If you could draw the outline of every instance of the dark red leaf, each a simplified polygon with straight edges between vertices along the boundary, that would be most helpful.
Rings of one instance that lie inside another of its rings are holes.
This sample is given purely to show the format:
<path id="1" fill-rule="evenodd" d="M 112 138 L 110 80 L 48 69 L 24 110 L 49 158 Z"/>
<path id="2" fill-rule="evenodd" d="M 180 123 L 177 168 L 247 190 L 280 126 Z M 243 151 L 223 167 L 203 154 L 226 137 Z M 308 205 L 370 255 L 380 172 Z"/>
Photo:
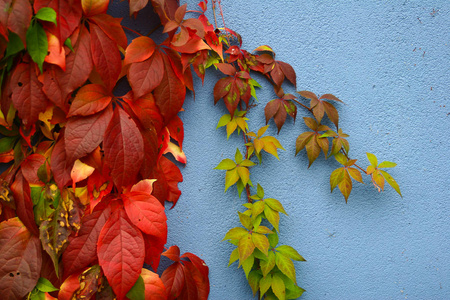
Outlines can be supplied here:
<path id="1" fill-rule="evenodd" d="M 236 70 L 233 65 L 225 63 L 217 63 L 216 65 L 219 69 L 220 71 L 226 75 L 233 76 L 236 74 Z"/>
<path id="2" fill-rule="evenodd" d="M 39 231 L 35 221 L 33 210 L 33 205 L 32 200 L 30 194 L 31 194 L 30 187 L 28 183 L 24 178 L 20 170 L 16 175 L 15 180 L 11 185 L 10 188 L 13 194 L 16 206 L 16 211 L 17 215 L 30 232 L 36 236 L 39 236 Z"/>
<path id="3" fill-rule="evenodd" d="M 36 64 L 31 64 L 21 63 L 15 69 L 11 79 L 11 86 L 12 94 L 11 98 L 15 108 L 18 110 L 19 116 L 22 120 L 22 123 L 28 128 L 34 124 L 39 118 L 39 113 L 40 113 L 46 110 L 48 100 L 42 90 L 42 85 L 38 80 L 36 73 L 37 71 Z"/>
<path id="4" fill-rule="evenodd" d="M 114 40 L 118 45 L 124 49 L 126 49 L 128 44 L 126 35 L 120 23 L 121 23 L 122 18 L 115 18 L 107 14 L 102 14 L 94 16 L 89 19 L 94 22 L 108 35 L 110 39 Z"/>
<path id="5" fill-rule="evenodd" d="M 165 71 L 162 79 L 160 84 L 156 88 L 154 92 L 154 96 L 156 101 L 156 105 L 158 106 L 166 124 L 180 111 L 184 102 L 185 97 L 186 93 L 186 89 L 182 81 L 177 77 L 176 73 L 172 67 L 170 60 L 167 56 L 163 55 L 164 67 L 163 65 Z"/>
<path id="6" fill-rule="evenodd" d="M 161 254 L 164 256 L 165 256 L 173 261 L 177 262 L 180 261 L 180 250 L 178 246 L 174 245 L 170 247 L 166 251 Z"/>
<path id="7" fill-rule="evenodd" d="M 38 174 L 38 170 L 45 162 L 45 158 L 43 155 L 39 154 L 33 154 L 25 158 L 25 159 L 22 163 L 22 173 L 26 180 L 31 184 L 42 184 L 42 183 L 39 179 Z"/>
<path id="8" fill-rule="evenodd" d="M 0 9 L 5 11 L 9 11 L 8 24 L 8 28 L 13 32 L 17 34 L 21 39 L 24 45 L 26 45 L 26 33 L 31 21 L 32 15 L 32 8 L 29 0 L 16 0 L 14 1 L 10 1 L 11 7 L 8 7 L 8 3 L 4 3 L 6 6 L 1 5 Z"/>
<path id="9" fill-rule="evenodd" d="M 183 272 L 184 266 L 179 262 L 175 262 L 166 269 L 162 274 L 161 279 L 163 282 L 166 289 L 167 296 L 167 300 L 173 300 L 177 298 L 181 294 L 185 284 L 184 270 Z"/>
<path id="10" fill-rule="evenodd" d="M 121 195 L 122 197 L 126 213 L 133 224 L 139 228 L 143 232 L 155 236 L 161 240 L 166 239 L 167 233 L 167 223 L 166 225 L 167 218 L 164 211 L 164 207 L 154 196 L 139 192 L 130 192 Z"/>
<path id="11" fill-rule="evenodd" d="M 58 140 L 55 145 L 52 152 L 51 159 L 51 168 L 53 175 L 55 181 L 61 191 L 65 185 L 71 182 L 71 172 L 73 165 L 74 161 L 68 161 L 66 152 L 65 148 L 64 133 L 61 133 Z"/>
<path id="12" fill-rule="evenodd" d="M 100 112 L 90 116 L 84 117 L 74 117 L 70 118 L 66 125 L 65 136 L 65 148 L 68 162 L 74 162 L 75 160 L 80 158 L 95 150 L 99 144 L 103 141 L 104 135 L 113 116 L 113 112 L 111 106 L 108 106 L 108 108 Z"/>
<path id="13" fill-rule="evenodd" d="M 145 243 L 145 263 L 149 265 L 153 268 L 154 271 L 157 271 L 159 265 L 161 254 L 167 241 L 167 236 L 163 239 L 150 235 L 143 234 Z"/>
<path id="14" fill-rule="evenodd" d="M 143 138 L 144 146 L 144 159 L 142 165 L 140 169 L 140 174 L 145 178 L 149 178 L 150 174 L 152 173 L 154 168 L 155 168 L 161 154 L 158 148 L 158 139 L 155 128 L 152 127 L 142 131 L 141 132 Z"/>
<path id="15" fill-rule="evenodd" d="M 99 26 L 91 23 L 90 26 L 92 56 L 95 67 L 108 91 L 112 91 L 116 83 L 122 68 L 122 63 L 120 53 L 116 43 L 105 34 Z"/>
<path id="16" fill-rule="evenodd" d="M 296 75 L 295 71 L 290 64 L 281 61 L 277 61 L 277 62 L 281 68 L 282 71 L 288 80 L 296 87 Z"/>
<path id="17" fill-rule="evenodd" d="M 148 0 L 129 0 L 129 2 L 130 16 L 136 13 L 142 9 L 148 4 Z"/>
<path id="18" fill-rule="evenodd" d="M 69 245 L 63 253 L 62 263 L 63 265 L 63 278 L 67 278 L 71 274 L 81 271 L 92 263 L 97 259 L 97 243 L 99 238 L 100 232 L 105 224 L 111 213 L 111 207 L 106 203 L 101 202 L 94 210 L 92 213 L 87 215 L 82 218 L 81 227 L 78 233 L 78 235 L 69 239 Z"/>
<path id="19" fill-rule="evenodd" d="M 153 195 L 158 198 L 161 203 L 164 203 L 164 201 L 169 201 L 173 203 L 172 208 L 175 206 L 181 193 L 181 192 L 178 188 L 178 182 L 182 182 L 183 178 L 181 173 L 177 166 L 171 161 L 162 155 L 159 161 L 157 167 L 149 177 L 157 179 L 153 186 Z"/>
<path id="20" fill-rule="evenodd" d="M 3 299 L 21 299 L 34 288 L 39 278 L 41 268 L 42 260 L 41 248 L 39 238 L 31 234 L 18 218 L 13 218 L 0 223 L 0 287 Z"/>
<path id="21" fill-rule="evenodd" d="M 163 122 L 163 118 L 157 105 L 156 104 L 153 94 L 149 93 L 133 101 L 128 102 L 133 111 L 136 115 L 143 126 L 143 127 L 147 129 L 152 128 L 158 132 L 160 132 L 164 126 Z"/>
<path id="22" fill-rule="evenodd" d="M 182 120 L 177 116 L 175 116 L 175 117 L 171 119 L 169 123 L 168 122 L 167 127 L 169 130 L 171 138 L 172 138 L 178 142 L 181 151 L 182 149 L 182 145 L 184 137 L 184 129 Z"/>
<path id="23" fill-rule="evenodd" d="M 89 84 L 80 88 L 75 97 L 71 105 L 69 110 L 68 117 L 75 116 L 86 116 L 94 114 L 104 109 L 108 106 L 112 99 L 111 94 L 107 92 L 103 86 L 98 84 Z"/>
<path id="24" fill-rule="evenodd" d="M 133 91 L 136 98 L 139 98 L 149 93 L 155 89 L 158 85 L 162 85 L 161 81 L 163 80 L 164 75 L 164 69 L 162 55 L 157 50 L 151 57 L 144 61 L 131 64 L 128 73 L 128 78 Z"/>
<path id="25" fill-rule="evenodd" d="M 97 248 L 99 263 L 118 299 L 124 299 L 126 294 L 131 288 L 139 277 L 144 261 L 144 241 L 141 232 L 131 222 L 123 209 L 117 209 L 107 221 L 100 233 Z"/>
<path id="26" fill-rule="evenodd" d="M 106 131 L 103 143 L 105 155 L 105 161 L 111 171 L 111 176 L 116 187 L 120 189 L 125 186 L 133 184 L 142 164 L 144 157 L 144 142 L 139 130 L 132 118 L 122 109 L 116 106 L 113 117 Z"/>

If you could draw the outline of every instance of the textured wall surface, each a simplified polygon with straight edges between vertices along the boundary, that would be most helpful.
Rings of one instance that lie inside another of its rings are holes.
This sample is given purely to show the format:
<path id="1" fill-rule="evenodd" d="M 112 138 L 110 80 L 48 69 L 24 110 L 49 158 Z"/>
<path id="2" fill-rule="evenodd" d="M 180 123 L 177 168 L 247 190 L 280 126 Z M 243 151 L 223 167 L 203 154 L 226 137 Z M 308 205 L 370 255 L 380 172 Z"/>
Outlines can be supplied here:
<path id="1" fill-rule="evenodd" d="M 391 173 L 400 185 L 404 198 L 400 198 L 390 187 L 383 193 L 378 193 L 365 177 L 366 185 L 355 185 L 347 205 L 337 190 L 330 195 L 329 174 L 338 166 L 337 162 L 326 162 L 322 155 L 308 171 L 306 153 L 294 157 L 296 137 L 306 128 L 301 119 L 306 113 L 299 111 L 297 122 L 287 121 L 278 137 L 286 150 L 280 154 L 280 161 L 266 155 L 262 166 L 252 169 L 252 181 L 261 183 L 267 195 L 281 200 L 290 216 L 282 217 L 280 242 L 294 246 L 308 261 L 296 264 L 299 285 L 306 289 L 302 299 L 450 299 L 450 181 L 449 177 L 450 89 L 450 6 L 448 1 L 266 1 L 222 0 L 226 25 L 242 34 L 244 48 L 250 51 L 260 45 L 270 44 L 277 53 L 277 59 L 290 63 L 297 71 L 298 90 L 310 90 L 318 94 L 333 93 L 347 104 L 338 106 L 343 130 L 350 134 L 351 155 L 367 166 L 366 151 L 376 154 L 380 160 L 391 160 L 399 164 Z M 224 128 L 215 130 L 218 119 L 226 112 L 223 103 L 214 107 L 212 92 L 214 84 L 220 75 L 209 71 L 204 87 L 197 81 L 196 99 L 187 99 L 181 117 L 186 125 L 184 149 L 189 161 L 182 170 L 185 181 L 179 185 L 183 193 L 175 209 L 167 211 L 169 222 L 169 245 L 178 244 L 183 252 L 192 252 L 203 258 L 210 268 L 211 299 L 251 299 L 251 292 L 242 273 L 235 264 L 227 268 L 228 258 L 233 246 L 221 241 L 228 229 L 239 225 L 237 210 L 242 210 L 243 199 L 239 199 L 234 187 L 224 194 L 224 172 L 212 169 L 224 158 L 233 157 L 236 147 L 242 145 L 242 136 L 233 136 L 227 142 Z M 260 103 L 249 115 L 251 131 L 264 125 L 264 104 L 275 97 L 269 85 L 257 92 Z M 144 34 L 155 25 L 142 25 L 149 20 L 140 16 L 137 21 L 127 21 L 129 26 L 138 24 Z M 113 14 L 127 18 L 127 10 L 122 4 L 110 8 Z M 270 120 L 269 134 L 276 135 L 275 124 Z M 188 9 L 196 9 L 196 1 L 189 1 Z M 293 86 L 286 86 L 285 91 L 294 92 Z"/>

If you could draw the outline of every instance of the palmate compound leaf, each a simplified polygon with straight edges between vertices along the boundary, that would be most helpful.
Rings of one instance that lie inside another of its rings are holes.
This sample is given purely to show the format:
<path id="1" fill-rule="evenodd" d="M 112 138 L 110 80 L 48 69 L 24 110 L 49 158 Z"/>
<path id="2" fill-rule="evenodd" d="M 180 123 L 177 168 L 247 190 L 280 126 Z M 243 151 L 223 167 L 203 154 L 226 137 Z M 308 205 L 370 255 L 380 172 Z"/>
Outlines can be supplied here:
<path id="1" fill-rule="evenodd" d="M 16 217 L 0 223 L 0 289 L 2 292 L 2 298 L 7 299 L 21 299 L 34 288 L 40 276 L 42 260 L 42 256 L 39 238 L 31 234 L 19 219 Z"/>
<path id="2" fill-rule="evenodd" d="M 321 134 L 318 132 L 329 130 L 331 129 L 327 126 L 317 123 L 313 118 L 304 117 L 305 124 L 314 131 L 305 132 L 298 136 L 296 143 L 296 155 L 304 148 L 306 148 L 309 164 L 308 169 L 319 155 L 321 150 L 322 150 L 325 156 L 327 156 L 329 147 L 329 140 L 325 137 L 321 137 Z"/>
<path id="3" fill-rule="evenodd" d="M 374 185 L 380 192 L 384 189 L 384 184 L 386 180 L 390 186 L 402 197 L 399 185 L 390 174 L 383 170 L 378 169 L 381 168 L 394 168 L 397 164 L 393 162 L 388 161 L 384 161 L 379 164 L 377 158 L 374 154 L 370 153 L 366 153 L 369 161 L 371 165 L 367 167 L 366 173 L 371 176 L 372 181 Z"/>
<path id="4" fill-rule="evenodd" d="M 326 113 L 328 117 L 334 124 L 338 129 L 339 116 L 337 111 L 335 107 L 331 103 L 323 100 L 331 100 L 343 103 L 342 101 L 335 96 L 331 94 L 323 94 L 320 98 L 312 92 L 308 91 L 300 91 L 299 94 L 303 97 L 311 100 L 310 107 L 313 111 L 314 116 L 319 123 L 320 123 L 325 113 Z"/>
<path id="5" fill-rule="evenodd" d="M 117 208 L 112 214 L 106 222 L 100 233 L 97 245 L 97 250 L 99 263 L 118 299 L 124 299 L 125 295 L 133 286 L 140 275 L 142 266 L 144 262 L 144 242 L 143 237 L 139 229 L 135 226 L 131 222 L 122 208 Z"/>
<path id="6" fill-rule="evenodd" d="M 330 181 L 331 193 L 337 185 L 345 198 L 346 204 L 352 189 L 352 178 L 361 183 L 364 183 L 361 175 L 360 171 L 352 166 L 355 164 L 356 160 L 349 160 L 346 156 L 339 152 L 334 155 L 334 157 L 339 163 L 343 165 L 343 167 L 337 169 L 332 172 L 330 176 Z"/>
<path id="7" fill-rule="evenodd" d="M 278 129 L 278 134 L 285 122 L 286 118 L 288 114 L 293 118 L 295 123 L 297 111 L 295 104 L 289 99 L 293 99 L 293 95 L 289 94 L 284 94 L 283 98 L 279 98 L 272 100 L 268 102 L 264 110 L 265 111 L 266 125 L 270 119 L 273 118 L 276 125 Z"/>

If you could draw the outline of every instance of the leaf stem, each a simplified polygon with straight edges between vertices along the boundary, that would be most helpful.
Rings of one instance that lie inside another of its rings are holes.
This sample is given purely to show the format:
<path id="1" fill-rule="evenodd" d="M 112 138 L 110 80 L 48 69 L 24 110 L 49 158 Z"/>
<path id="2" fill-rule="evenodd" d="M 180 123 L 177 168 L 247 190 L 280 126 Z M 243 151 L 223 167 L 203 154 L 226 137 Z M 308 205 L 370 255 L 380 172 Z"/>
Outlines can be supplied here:
<path id="1" fill-rule="evenodd" d="M 350 160 L 350 159 L 344 148 L 342 146 L 341 151 L 344 154 L 348 160 Z M 355 163 L 354 166 L 355 166 L 360 169 L 363 173 L 367 175 L 367 172 L 365 170 Z"/>
<path id="2" fill-rule="evenodd" d="M 147 37 L 154 33 L 155 31 L 161 27 L 162 27 L 162 24 L 160 24 L 151 30 L 150 31 L 150 32 L 146 34 Z"/>
<path id="3" fill-rule="evenodd" d="M 124 26 L 122 26 L 123 28 L 127 30 L 136 34 L 136 35 L 143 36 L 142 34 L 128 27 Z"/>

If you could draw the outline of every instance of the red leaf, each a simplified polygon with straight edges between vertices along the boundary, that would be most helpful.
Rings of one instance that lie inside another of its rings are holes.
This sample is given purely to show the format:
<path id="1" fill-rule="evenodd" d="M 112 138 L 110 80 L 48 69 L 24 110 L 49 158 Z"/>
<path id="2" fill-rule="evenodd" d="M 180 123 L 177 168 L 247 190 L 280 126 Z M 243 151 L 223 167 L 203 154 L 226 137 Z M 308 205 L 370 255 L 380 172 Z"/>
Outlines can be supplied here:
<path id="1" fill-rule="evenodd" d="M 83 12 L 87 17 L 93 16 L 98 14 L 102 14 L 106 13 L 110 1 L 108 0 L 98 0 L 94 1 L 90 0 L 83 0 L 81 1 Z"/>
<path id="2" fill-rule="evenodd" d="M 60 190 L 62 190 L 65 185 L 71 181 L 71 172 L 74 161 L 68 161 L 67 156 L 65 149 L 64 132 L 60 136 L 53 149 L 51 157 L 51 168 L 53 175 L 54 179 Z"/>
<path id="3" fill-rule="evenodd" d="M 164 69 L 162 55 L 157 50 L 151 57 L 144 61 L 131 64 L 129 69 L 128 74 L 129 81 L 133 91 L 136 98 L 142 97 L 155 89 L 158 85 L 162 84 L 164 73 Z"/>
<path id="4" fill-rule="evenodd" d="M 226 75 L 233 76 L 236 74 L 236 70 L 233 65 L 225 63 L 217 63 L 216 65 L 219 69 L 220 71 Z"/>
<path id="5" fill-rule="evenodd" d="M 76 291 L 80 288 L 80 284 L 79 277 L 81 275 L 82 271 L 70 275 L 62 284 L 60 288 L 60 290 L 58 294 L 58 299 L 61 300 L 69 300 L 73 299 L 73 295 L 75 291 Z"/>
<path id="6" fill-rule="evenodd" d="M 13 194 L 16 207 L 16 211 L 17 215 L 30 232 L 36 236 L 39 236 L 39 231 L 35 221 L 33 210 L 33 205 L 32 200 L 30 194 L 31 193 L 29 184 L 24 178 L 21 171 L 16 174 L 15 181 L 11 184 L 10 188 Z"/>
<path id="7" fill-rule="evenodd" d="M 47 106 L 47 98 L 42 91 L 42 85 L 38 80 L 36 73 L 36 64 L 31 64 L 21 63 L 15 69 L 11 79 L 11 86 L 12 94 L 11 98 L 15 108 L 18 110 L 19 116 L 22 120 L 22 123 L 28 128 L 34 124 L 39 118 L 39 113 L 44 112 Z"/>
<path id="8" fill-rule="evenodd" d="M 95 150 L 99 144 L 103 141 L 106 130 L 113 116 L 112 109 L 110 105 L 107 109 L 93 115 L 85 117 L 74 117 L 70 118 L 66 125 L 65 136 L 65 142 L 67 161 L 73 163 L 75 160 L 80 158 Z"/>
<path id="9" fill-rule="evenodd" d="M 168 201 L 173 202 L 172 208 L 175 206 L 181 193 L 181 192 L 178 188 L 178 182 L 182 182 L 183 178 L 181 173 L 177 166 L 171 161 L 162 155 L 159 161 L 157 166 L 149 178 L 153 178 L 157 179 L 153 187 L 153 195 L 158 198 L 161 203 L 164 203 L 164 201 Z"/>
<path id="10" fill-rule="evenodd" d="M 181 293 L 184 287 L 185 283 L 184 272 L 183 270 L 184 266 L 179 262 L 175 262 L 166 269 L 162 274 L 161 279 L 163 282 L 166 289 L 167 296 L 167 300 L 172 300 L 177 298 Z"/>
<path id="11" fill-rule="evenodd" d="M 142 9 L 148 4 L 148 0 L 129 0 L 130 12 L 130 16 L 136 13 Z"/>
<path id="12" fill-rule="evenodd" d="M 163 119 L 159 109 L 155 101 L 153 94 L 149 93 L 133 101 L 130 101 L 129 104 L 133 111 L 136 115 L 142 124 L 144 128 L 148 129 L 152 128 L 158 132 L 160 132 L 164 126 L 163 125 Z"/>
<path id="13" fill-rule="evenodd" d="M 118 299 L 124 299 L 126 294 L 131 288 L 139 277 L 144 260 L 144 241 L 141 233 L 128 219 L 124 210 L 118 209 L 113 213 L 104 226 L 100 233 L 97 248 L 99 263 Z"/>
<path id="14" fill-rule="evenodd" d="M 69 239 L 69 245 L 63 253 L 62 261 L 63 267 L 63 278 L 67 278 L 71 274 L 81 271 L 92 263 L 97 259 L 97 243 L 99 238 L 100 232 L 105 224 L 111 213 L 111 207 L 106 203 L 101 202 L 94 210 L 92 213 L 87 215 L 82 218 L 82 225 L 77 236 Z"/>
<path id="15" fill-rule="evenodd" d="M 165 256 L 173 261 L 178 262 L 180 261 L 180 250 L 178 246 L 174 245 L 167 250 L 161 255 Z"/>
<path id="16" fill-rule="evenodd" d="M 21 167 L 23 175 L 28 182 L 28 183 L 33 184 L 42 184 L 42 183 L 38 177 L 37 172 L 38 174 L 38 169 L 45 163 L 46 159 L 43 155 L 39 154 L 33 154 L 29 156 L 22 162 Z"/>
<path id="17" fill-rule="evenodd" d="M 124 203 L 125 210 L 132 223 L 145 233 L 155 236 L 161 239 L 165 239 L 167 235 L 167 223 L 166 225 L 167 218 L 164 211 L 164 207 L 154 196 L 139 192 L 130 192 L 121 195 Z"/>
<path id="18" fill-rule="evenodd" d="M 157 46 L 153 40 L 148 37 L 144 36 L 140 36 L 132 41 L 127 47 L 124 61 L 124 65 L 132 63 L 141 62 L 150 58 L 153 54 Z"/>
<path id="19" fill-rule="evenodd" d="M 124 49 L 126 49 L 128 44 L 126 35 L 120 23 L 121 23 L 122 18 L 115 18 L 109 15 L 105 14 L 100 14 L 102 15 L 97 15 L 90 18 L 90 20 L 96 23 L 106 34 L 111 39 L 115 41 L 118 45 Z"/>
<path id="20" fill-rule="evenodd" d="M 119 189 L 134 183 L 144 158 L 144 144 L 143 139 L 135 123 L 131 118 L 124 110 L 117 107 L 114 112 L 113 117 L 106 131 L 103 143 L 105 155 L 105 160 L 111 171 L 111 176 L 115 185 Z"/>
<path id="21" fill-rule="evenodd" d="M 166 292 L 165 287 L 163 283 L 158 274 L 155 273 L 147 269 L 143 268 L 140 275 L 143 279 L 145 287 L 145 299 L 150 300 L 166 300 Z"/>
<path id="22" fill-rule="evenodd" d="M 68 112 L 68 100 L 67 98 L 70 93 L 81 86 L 88 79 L 93 67 L 90 44 L 90 39 L 86 28 L 82 26 L 79 32 L 79 35 L 74 46 L 74 52 L 69 53 L 66 58 L 66 72 L 62 71 L 58 66 L 51 66 L 44 72 L 43 89 L 48 98 L 65 112 Z"/>
<path id="23" fill-rule="evenodd" d="M 280 66 L 282 71 L 288 80 L 296 87 L 296 75 L 295 71 L 290 64 L 280 61 L 276 61 L 279 65 Z"/>
<path id="24" fill-rule="evenodd" d="M 159 86 L 155 89 L 154 94 L 156 101 L 156 103 L 159 108 L 166 124 L 181 110 L 185 98 L 186 89 L 183 83 L 177 76 L 171 65 L 169 58 L 167 56 L 163 56 L 165 73 Z"/>
<path id="25" fill-rule="evenodd" d="M 105 34 L 99 26 L 91 23 L 90 25 L 91 43 L 92 58 L 97 71 L 99 74 L 108 91 L 112 91 L 116 83 L 122 68 L 122 63 L 120 53 L 116 43 Z"/>
<path id="26" fill-rule="evenodd" d="M 96 84 L 89 84 L 82 87 L 77 93 L 70 107 L 68 115 L 69 117 L 74 116 L 86 116 L 94 114 L 106 108 L 112 100 L 112 96 L 107 92 L 103 86 Z"/>
<path id="27" fill-rule="evenodd" d="M 66 40 L 74 31 L 80 24 L 80 20 L 82 15 L 81 1 L 52 0 L 36 0 L 34 3 L 34 8 L 35 12 L 44 7 L 49 7 L 55 10 L 57 16 L 56 20 L 58 25 L 56 25 L 50 22 L 46 22 L 45 26 L 48 32 L 49 31 L 58 37 L 61 43 L 64 43 Z"/>
<path id="28" fill-rule="evenodd" d="M 175 117 L 171 119 L 169 123 L 168 122 L 167 127 L 169 130 L 171 138 L 172 138 L 178 142 L 181 151 L 182 149 L 182 145 L 184 137 L 184 129 L 182 120 L 177 116 L 175 116 Z"/>
<path id="29" fill-rule="evenodd" d="M 150 235 L 148 235 L 144 234 L 145 248 L 145 263 L 149 265 L 153 268 L 154 271 L 157 271 L 159 265 L 161 254 L 167 241 L 167 236 L 165 236 L 163 240 L 157 237 Z"/>
<path id="30" fill-rule="evenodd" d="M 66 68 L 65 59 L 66 55 L 63 45 L 56 36 L 49 32 L 46 32 L 47 36 L 48 44 L 48 50 L 49 54 L 46 56 L 44 61 L 49 63 L 52 64 L 58 65 L 64 72 Z"/>
<path id="31" fill-rule="evenodd" d="M 24 45 L 26 45 L 26 33 L 31 21 L 32 15 L 32 8 L 29 0 L 16 0 L 14 1 L 10 1 L 11 7 L 6 3 L 2 1 L 5 6 L 1 5 L 0 9 L 6 11 L 6 10 L 10 12 L 8 20 L 8 28 L 13 32 L 17 34 L 21 39 Z"/>
<path id="32" fill-rule="evenodd" d="M 42 261 L 42 256 L 39 238 L 31 234 L 18 218 L 13 218 L 0 223 L 0 287 L 3 299 L 21 299 L 34 288 L 39 278 Z"/>

